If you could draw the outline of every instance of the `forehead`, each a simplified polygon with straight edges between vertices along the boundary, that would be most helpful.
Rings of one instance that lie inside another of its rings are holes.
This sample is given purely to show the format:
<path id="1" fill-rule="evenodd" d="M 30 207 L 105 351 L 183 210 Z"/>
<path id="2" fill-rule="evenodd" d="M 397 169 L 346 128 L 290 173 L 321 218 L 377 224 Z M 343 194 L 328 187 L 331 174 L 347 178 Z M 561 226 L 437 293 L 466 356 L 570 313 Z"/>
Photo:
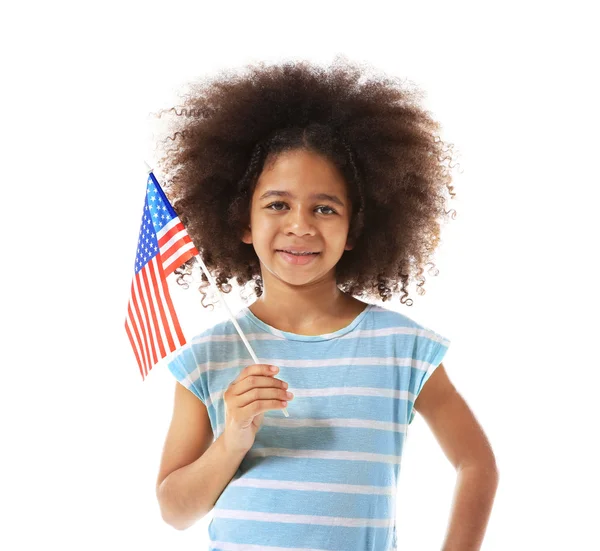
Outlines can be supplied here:
<path id="1" fill-rule="evenodd" d="M 303 197 L 321 193 L 346 197 L 346 183 L 343 176 L 337 167 L 330 161 L 324 157 L 315 153 L 303 150 L 282 153 L 275 157 L 267 159 L 262 172 L 257 182 L 256 192 L 263 192 L 271 189 L 290 192 L 293 196 Z"/>

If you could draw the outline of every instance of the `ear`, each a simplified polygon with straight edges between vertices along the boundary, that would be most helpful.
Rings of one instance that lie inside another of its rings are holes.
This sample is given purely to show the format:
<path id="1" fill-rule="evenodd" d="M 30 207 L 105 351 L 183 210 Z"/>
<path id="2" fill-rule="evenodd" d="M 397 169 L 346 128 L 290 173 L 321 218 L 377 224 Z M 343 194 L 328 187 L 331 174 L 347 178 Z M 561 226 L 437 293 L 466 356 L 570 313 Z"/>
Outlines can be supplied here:
<path id="1" fill-rule="evenodd" d="M 252 242 L 252 234 L 251 236 L 250 226 L 248 226 L 246 230 L 244 230 L 241 240 L 245 243 L 247 244 L 251 244 Z"/>

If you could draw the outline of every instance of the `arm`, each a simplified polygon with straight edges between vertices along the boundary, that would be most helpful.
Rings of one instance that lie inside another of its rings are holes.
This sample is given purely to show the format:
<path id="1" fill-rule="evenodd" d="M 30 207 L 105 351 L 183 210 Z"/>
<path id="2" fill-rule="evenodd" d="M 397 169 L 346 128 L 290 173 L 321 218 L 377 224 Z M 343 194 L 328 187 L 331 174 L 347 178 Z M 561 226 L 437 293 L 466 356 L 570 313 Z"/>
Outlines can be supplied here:
<path id="1" fill-rule="evenodd" d="M 233 477 L 245 455 L 234 450 L 228 450 L 224 444 L 224 433 L 214 441 L 210 420 L 206 406 L 188 389 L 176 381 L 173 415 L 165 443 L 156 484 L 156 492 L 162 518 L 168 524 L 179 530 L 185 530 L 212 510 L 217 500 Z"/>
<path id="2" fill-rule="evenodd" d="M 440 364 L 425 383 L 415 402 L 414 407 L 425 419 L 445 454 L 457 472 L 457 480 L 449 524 L 442 551 L 479 551 L 481 547 L 499 480 L 499 473 L 493 451 L 481 427 L 466 403 L 457 391 L 449 379 L 443 365 Z"/>
<path id="3" fill-rule="evenodd" d="M 214 505 L 235 474 L 246 453 L 227 449 L 223 433 L 216 439 L 205 453 L 192 463 L 176 470 L 167 476 L 159 486 L 157 493 L 163 520 L 178 530 L 186 530 L 213 509 Z"/>

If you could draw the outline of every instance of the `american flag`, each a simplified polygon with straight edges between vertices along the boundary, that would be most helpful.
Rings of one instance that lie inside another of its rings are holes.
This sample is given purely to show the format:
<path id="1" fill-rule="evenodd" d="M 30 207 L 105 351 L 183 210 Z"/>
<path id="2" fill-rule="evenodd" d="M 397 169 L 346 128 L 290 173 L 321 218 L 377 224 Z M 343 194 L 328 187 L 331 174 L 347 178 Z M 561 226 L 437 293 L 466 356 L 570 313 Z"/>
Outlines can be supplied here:
<path id="1" fill-rule="evenodd" d="M 152 172 L 148 176 L 145 201 L 138 243 L 134 273 L 125 324 L 125 328 L 136 358 L 143 381 L 156 362 L 186 343 L 169 292 L 166 278 L 177 268 L 198 253 L 192 241 Z"/>

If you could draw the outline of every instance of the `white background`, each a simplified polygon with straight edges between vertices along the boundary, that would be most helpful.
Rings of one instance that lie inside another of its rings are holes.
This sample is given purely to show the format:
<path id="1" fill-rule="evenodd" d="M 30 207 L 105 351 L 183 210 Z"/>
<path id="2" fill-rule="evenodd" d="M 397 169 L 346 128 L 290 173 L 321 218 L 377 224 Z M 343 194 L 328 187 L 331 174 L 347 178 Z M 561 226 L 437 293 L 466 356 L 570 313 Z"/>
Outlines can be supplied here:
<path id="1" fill-rule="evenodd" d="M 442 138 L 455 146 L 462 173 L 454 173 L 456 219 L 444 226 L 436 263 L 440 275 L 426 278 L 426 295 L 418 296 L 411 285 L 412 308 L 401 305 L 398 298 L 385 304 L 436 330 L 453 341 L 443 364 L 487 433 L 500 466 L 500 484 L 482 549 L 488 551 L 545 549 L 600 550 L 598 530 L 598 305 L 598 97 L 598 26 L 589 2 L 372 2 L 333 2 L 189 2 L 39 2 L 2 7 L 0 41 L 2 56 L 2 120 L 3 262 L 1 293 L 3 366 L 0 547 L 7 550 L 206 549 L 209 516 L 182 533 L 161 521 L 154 485 L 172 409 L 174 377 L 159 363 L 143 383 L 123 328 L 146 182 L 143 160 L 153 163 L 156 120 L 151 114 L 175 104 L 187 81 L 259 60 L 307 59 L 327 65 L 337 52 L 413 82 L 425 91 L 424 105 L 443 126 Z M 422 418 L 417 413 L 403 459 L 398 494 L 398 535 L 400 550 L 440 550 L 449 518 L 456 474 Z M 195 288 L 173 291 L 187 335 L 228 316 L 226 310 L 203 311 Z M 241 304 L 234 292 L 226 297 L 234 312 Z"/>

